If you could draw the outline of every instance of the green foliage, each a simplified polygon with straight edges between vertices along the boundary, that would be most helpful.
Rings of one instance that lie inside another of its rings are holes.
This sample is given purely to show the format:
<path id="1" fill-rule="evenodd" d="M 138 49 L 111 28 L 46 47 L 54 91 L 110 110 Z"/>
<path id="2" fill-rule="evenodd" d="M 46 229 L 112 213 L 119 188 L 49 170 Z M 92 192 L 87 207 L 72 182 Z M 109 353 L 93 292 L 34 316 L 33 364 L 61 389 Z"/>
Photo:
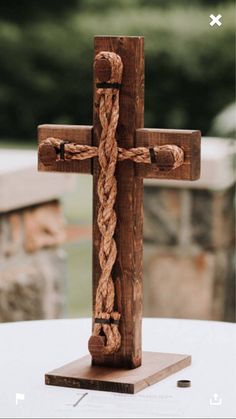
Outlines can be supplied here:
<path id="1" fill-rule="evenodd" d="M 89 0 L 87 6 L 93 7 L 93 13 L 86 11 L 85 0 L 80 0 L 77 11 L 67 15 L 63 20 L 48 19 L 31 21 L 23 25 L 4 20 L 0 24 L 0 137 L 32 138 L 36 136 L 36 126 L 40 123 L 65 123 L 92 124 L 92 80 L 93 36 L 97 34 L 106 34 L 145 35 L 146 76 L 146 105 L 145 125 L 150 127 L 197 128 L 208 133 L 213 117 L 235 99 L 232 89 L 234 82 L 234 7 L 227 2 L 221 8 L 223 24 L 221 28 L 209 26 L 209 15 L 213 9 L 195 7 L 156 8 L 138 7 L 142 0 L 115 0 L 115 5 L 121 4 L 115 11 L 107 5 L 113 3 L 107 0 L 97 2 L 99 10 L 95 11 L 96 0 Z M 106 6 L 101 14 L 101 8 Z"/>
<path id="2" fill-rule="evenodd" d="M 78 0 L 70 0 L 68 1 L 60 0 L 9 0 L 0 0 L 0 12 L 1 20 L 11 21 L 15 22 L 22 23 L 34 20 L 39 20 L 47 18 L 56 19 L 63 16 L 65 17 L 65 13 L 66 13 L 74 9 L 78 2 Z"/>

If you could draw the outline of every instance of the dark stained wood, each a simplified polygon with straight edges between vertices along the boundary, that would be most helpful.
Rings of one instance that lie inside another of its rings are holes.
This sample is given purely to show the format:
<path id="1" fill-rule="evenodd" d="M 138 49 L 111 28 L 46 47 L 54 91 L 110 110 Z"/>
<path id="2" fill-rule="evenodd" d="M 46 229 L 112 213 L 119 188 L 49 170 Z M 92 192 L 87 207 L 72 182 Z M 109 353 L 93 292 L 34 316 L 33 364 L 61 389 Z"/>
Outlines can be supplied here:
<path id="1" fill-rule="evenodd" d="M 100 359 L 100 355 L 104 348 L 105 342 L 105 337 L 103 336 L 91 336 L 88 343 L 88 347 L 90 354 L 94 354 L 92 355 L 98 359 L 99 357 Z"/>
<path id="2" fill-rule="evenodd" d="M 42 143 L 39 147 L 38 154 L 39 161 L 45 166 L 49 166 L 53 165 L 56 161 L 57 155 L 56 149 L 51 145 Z"/>
<path id="3" fill-rule="evenodd" d="M 92 145 L 92 126 L 68 125 L 60 125 L 47 124 L 38 126 L 38 140 L 40 144 L 48 138 L 51 137 L 58 138 L 64 140 L 68 140 L 75 143 L 85 145 Z M 46 158 L 46 166 L 41 159 L 42 156 L 39 152 L 38 159 L 38 169 L 41 171 L 60 172 L 91 173 L 92 167 L 91 159 L 80 161 L 61 161 L 50 164 L 49 159 L 53 158 L 52 151 L 49 157 L 48 155 L 48 159 L 43 154 L 43 160 Z"/>
<path id="4" fill-rule="evenodd" d="M 45 377 L 45 384 L 50 385 L 97 390 L 134 394 L 148 387 L 156 383 L 190 365 L 191 363 L 191 356 L 185 355 L 162 353 L 144 352 L 142 366 L 133 370 L 111 368 L 107 367 L 91 366 L 91 361 L 90 356 L 86 356 L 49 373 Z"/>
<path id="5" fill-rule="evenodd" d="M 173 154 L 169 151 L 160 151 L 156 157 L 156 163 L 159 169 L 163 170 L 170 171 L 174 165 L 175 161 Z"/>
<path id="6" fill-rule="evenodd" d="M 142 308 L 142 242 L 143 210 L 142 206 L 143 192 L 143 180 L 135 176 L 135 165 L 130 161 L 119 163 L 116 171 L 117 187 L 118 191 L 116 203 L 117 223 L 115 238 L 118 252 L 117 259 L 113 270 L 113 274 L 116 290 L 116 305 L 121 314 L 121 319 L 119 327 L 122 337 L 121 348 L 117 353 L 94 359 L 92 364 L 117 367 L 135 368 L 141 364 L 141 330 Z M 120 97 L 120 113 L 116 137 L 119 146 L 127 148 L 135 147 L 135 132 L 137 128 L 143 127 L 144 103 L 144 37 L 95 37 L 95 55 L 101 51 L 112 51 L 121 56 L 124 67 Z M 97 216 L 99 205 L 97 193 L 97 184 L 99 173 L 99 167 L 97 159 L 93 159 L 93 180 L 94 184 L 93 199 L 93 307 L 95 303 L 95 297 L 100 274 L 100 267 L 98 257 L 100 242 L 100 234 L 97 224 Z M 98 114 L 98 99 L 95 85 L 98 80 L 94 79 L 94 113 L 93 124 L 94 128 L 93 145 L 98 146 L 101 130 Z"/>
<path id="7" fill-rule="evenodd" d="M 159 170 L 164 171 L 169 171 L 173 169 L 173 171 L 176 164 L 179 166 L 183 163 L 184 157 L 182 148 L 179 147 L 175 145 L 164 145 L 157 149 L 159 150 L 155 152 L 155 148 L 151 147 L 150 146 L 149 151 L 151 162 L 151 164 L 155 164 L 155 166 L 157 166 Z"/>
<path id="8" fill-rule="evenodd" d="M 94 71 L 100 83 L 101 82 L 107 82 L 111 77 L 111 65 L 109 61 L 107 59 L 103 58 L 96 61 L 94 67 Z"/>
<path id="9" fill-rule="evenodd" d="M 136 129 L 136 141 L 135 143 L 136 147 L 144 146 L 147 147 L 158 145 L 164 145 L 168 144 L 180 146 L 184 151 L 184 164 L 174 170 L 166 171 L 158 171 L 156 164 L 136 164 L 135 171 L 137 176 L 145 178 L 171 179 L 180 180 L 197 180 L 200 175 L 200 147 L 201 135 L 200 131 L 182 130 L 146 129 L 148 128 Z"/>

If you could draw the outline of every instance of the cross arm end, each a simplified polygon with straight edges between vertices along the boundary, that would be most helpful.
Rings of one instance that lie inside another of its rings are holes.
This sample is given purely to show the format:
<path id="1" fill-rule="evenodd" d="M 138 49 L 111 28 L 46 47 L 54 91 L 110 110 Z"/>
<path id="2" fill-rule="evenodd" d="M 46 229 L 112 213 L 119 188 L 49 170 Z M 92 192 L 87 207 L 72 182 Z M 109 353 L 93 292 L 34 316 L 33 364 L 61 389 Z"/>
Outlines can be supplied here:
<path id="1" fill-rule="evenodd" d="M 63 161 L 62 155 L 60 156 L 61 149 L 60 144 L 69 141 L 76 144 L 92 146 L 92 126 L 74 125 L 64 125 L 44 124 L 38 126 L 38 170 L 41 171 L 83 173 L 92 173 L 92 166 L 91 159 L 80 161 Z M 49 141 L 51 140 L 58 140 L 56 141 Z"/>
<path id="2" fill-rule="evenodd" d="M 170 167 L 170 170 L 160 170 L 157 164 L 137 164 L 135 168 L 137 177 L 162 179 L 185 180 L 189 180 L 191 181 L 199 179 L 200 175 L 200 157 L 201 135 L 200 131 L 194 130 L 180 130 L 158 129 L 151 129 L 144 128 L 136 130 L 136 147 L 147 147 L 152 148 L 156 146 L 175 146 L 183 151 L 183 161 L 179 166 L 174 169 Z M 163 153 L 163 162 L 167 161 L 171 158 L 170 153 Z"/>

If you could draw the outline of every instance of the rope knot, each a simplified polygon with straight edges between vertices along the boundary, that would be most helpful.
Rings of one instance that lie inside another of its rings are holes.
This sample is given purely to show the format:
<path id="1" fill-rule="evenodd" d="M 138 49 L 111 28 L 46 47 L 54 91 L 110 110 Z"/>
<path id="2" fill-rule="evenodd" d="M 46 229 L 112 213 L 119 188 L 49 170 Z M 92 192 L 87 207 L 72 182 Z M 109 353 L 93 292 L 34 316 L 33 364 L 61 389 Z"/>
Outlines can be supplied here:
<path id="1" fill-rule="evenodd" d="M 119 87 L 121 83 L 123 68 L 123 64 L 120 56 L 112 52 L 105 51 L 101 51 L 95 56 L 94 63 L 94 68 L 96 76 L 96 83 L 99 87 L 96 94 L 100 95 L 104 93 L 110 87 L 112 91 L 112 94 L 115 94 Z M 104 85 L 104 87 L 100 87 L 100 85 Z"/>

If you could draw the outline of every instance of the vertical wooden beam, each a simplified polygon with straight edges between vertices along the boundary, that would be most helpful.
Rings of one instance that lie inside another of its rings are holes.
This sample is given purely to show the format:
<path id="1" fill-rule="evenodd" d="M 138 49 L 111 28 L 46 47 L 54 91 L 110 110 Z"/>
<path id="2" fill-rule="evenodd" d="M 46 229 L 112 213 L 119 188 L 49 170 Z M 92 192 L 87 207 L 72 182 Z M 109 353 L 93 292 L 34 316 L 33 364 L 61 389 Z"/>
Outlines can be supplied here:
<path id="1" fill-rule="evenodd" d="M 117 259 L 113 271 L 113 275 L 116 291 L 116 306 L 122 315 L 119 327 L 122 338 L 121 348 L 117 353 L 105 356 L 101 359 L 93 359 L 93 365 L 134 368 L 141 365 L 141 330 L 142 308 L 142 243 L 143 209 L 142 201 L 143 193 L 143 179 L 135 176 L 134 164 L 130 161 L 119 163 L 116 172 L 118 194 L 116 202 L 117 224 L 115 236 L 118 252 Z M 112 51 L 120 55 L 124 66 L 120 96 L 120 114 L 116 137 L 119 146 L 127 148 L 135 147 L 135 129 L 143 127 L 144 115 L 144 37 L 95 37 L 95 55 L 101 51 Z M 97 193 L 97 184 L 99 173 L 99 167 L 97 159 L 93 159 L 93 264 L 93 307 L 94 309 L 96 291 L 100 273 L 100 267 L 98 257 L 100 242 L 100 234 L 97 224 L 97 216 L 99 204 Z M 94 97 L 93 120 L 94 131 L 93 136 L 93 145 L 98 146 L 101 130 L 98 114 L 98 99 L 96 93 L 96 89 L 94 85 Z"/>

